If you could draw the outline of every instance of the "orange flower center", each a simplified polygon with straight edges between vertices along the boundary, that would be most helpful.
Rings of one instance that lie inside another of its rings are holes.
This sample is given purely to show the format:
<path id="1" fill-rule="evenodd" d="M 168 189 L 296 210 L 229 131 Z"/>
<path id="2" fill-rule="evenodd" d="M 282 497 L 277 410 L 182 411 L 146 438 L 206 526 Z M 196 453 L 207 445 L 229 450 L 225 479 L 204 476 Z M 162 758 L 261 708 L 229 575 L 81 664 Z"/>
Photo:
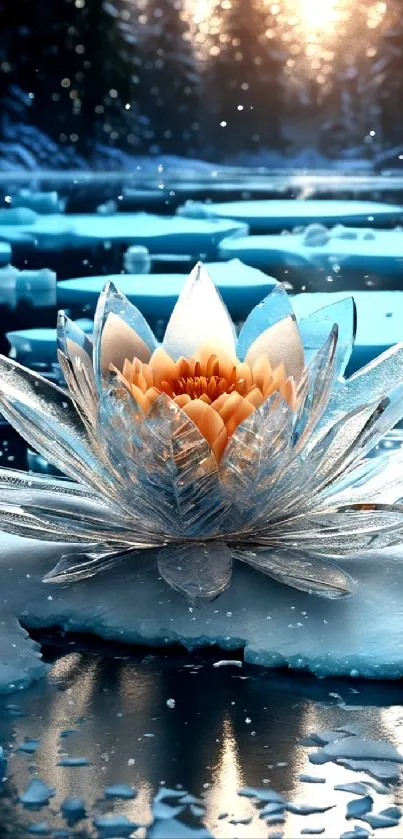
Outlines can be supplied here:
<path id="1" fill-rule="evenodd" d="M 295 410 L 295 388 L 293 379 L 288 377 L 283 363 L 273 369 L 266 355 L 259 356 L 251 366 L 220 351 L 219 355 L 207 348 L 201 348 L 195 357 L 173 361 L 163 349 L 158 348 L 147 364 L 134 357 L 132 362 L 126 359 L 121 372 L 111 364 L 111 368 L 118 376 L 145 414 L 160 393 L 166 393 L 192 420 L 208 442 L 218 462 L 229 439 L 239 425 L 275 391 Z"/>

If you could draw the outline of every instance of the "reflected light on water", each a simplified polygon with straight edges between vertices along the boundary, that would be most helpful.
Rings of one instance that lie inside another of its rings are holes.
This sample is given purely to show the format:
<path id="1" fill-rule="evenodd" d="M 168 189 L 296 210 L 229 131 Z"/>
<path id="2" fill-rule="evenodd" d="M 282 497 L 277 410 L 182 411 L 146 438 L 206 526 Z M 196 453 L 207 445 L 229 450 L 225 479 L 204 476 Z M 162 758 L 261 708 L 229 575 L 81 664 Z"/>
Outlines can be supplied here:
<path id="1" fill-rule="evenodd" d="M 337 11 L 336 0 L 310 0 L 299 0 L 297 11 L 298 11 L 302 24 L 309 30 L 316 30 L 331 27 L 337 19 Z"/>
<path id="2" fill-rule="evenodd" d="M 212 789 L 206 794 L 206 824 L 213 834 L 221 839 L 231 839 L 234 835 L 235 827 L 226 819 L 220 820 L 219 816 L 223 811 L 228 812 L 229 816 L 239 819 L 248 818 L 253 812 L 253 808 L 249 799 L 238 795 L 238 791 L 244 784 L 244 779 L 242 771 L 238 744 L 231 720 L 225 716 L 222 727 L 222 743 L 217 765 L 214 770 Z M 238 829 L 243 837 L 254 837 L 258 839 L 266 835 L 265 826 L 262 822 L 262 832 L 258 835 L 256 824 L 244 825 Z"/>

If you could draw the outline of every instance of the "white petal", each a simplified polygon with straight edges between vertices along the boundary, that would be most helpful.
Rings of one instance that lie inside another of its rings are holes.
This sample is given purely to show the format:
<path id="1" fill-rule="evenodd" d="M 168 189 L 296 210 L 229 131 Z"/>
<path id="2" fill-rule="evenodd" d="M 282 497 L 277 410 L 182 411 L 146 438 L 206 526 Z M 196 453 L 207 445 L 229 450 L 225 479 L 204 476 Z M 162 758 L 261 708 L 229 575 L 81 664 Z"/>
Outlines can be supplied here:
<path id="1" fill-rule="evenodd" d="M 130 360 L 136 357 L 143 361 L 147 362 L 157 345 L 155 337 L 143 316 L 139 311 L 110 281 L 105 287 L 99 299 L 94 319 L 94 367 L 98 388 L 101 389 L 103 376 L 109 372 L 109 366 L 112 362 L 116 367 L 121 368 L 126 358 Z"/>
<path id="2" fill-rule="evenodd" d="M 173 359 L 177 359 L 181 356 L 192 357 L 200 347 L 213 345 L 219 352 L 220 348 L 235 358 L 235 330 L 228 312 L 214 284 L 205 268 L 199 264 L 194 269 L 187 280 L 172 313 L 166 329 L 163 346 L 166 351 Z"/>
<path id="3" fill-rule="evenodd" d="M 103 328 L 101 343 L 101 369 L 104 376 L 109 372 L 111 362 L 120 370 L 121 370 L 126 359 L 132 361 L 134 357 L 146 363 L 150 360 L 151 354 L 150 349 L 135 331 L 117 315 L 113 313 L 109 313 Z"/>
<path id="4" fill-rule="evenodd" d="M 248 350 L 245 360 L 248 364 L 252 365 L 261 354 L 267 355 L 273 368 L 283 362 L 286 368 L 287 374 L 294 377 L 294 381 L 298 382 L 304 369 L 304 355 L 298 328 L 296 322 L 292 316 L 287 317 L 266 329 L 252 344 Z"/>

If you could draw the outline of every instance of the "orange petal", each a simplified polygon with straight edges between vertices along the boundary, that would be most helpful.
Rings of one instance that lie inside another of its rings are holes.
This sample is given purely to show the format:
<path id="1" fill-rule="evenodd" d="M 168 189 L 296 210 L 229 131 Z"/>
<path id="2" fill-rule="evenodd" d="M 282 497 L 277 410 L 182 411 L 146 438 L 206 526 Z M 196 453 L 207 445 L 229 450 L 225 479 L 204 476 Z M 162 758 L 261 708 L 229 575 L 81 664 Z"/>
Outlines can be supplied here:
<path id="1" fill-rule="evenodd" d="M 181 408 L 182 408 L 188 403 L 191 401 L 190 396 L 187 394 L 181 394 L 179 395 L 174 397 L 173 401 Z"/>
<path id="2" fill-rule="evenodd" d="M 189 402 L 185 405 L 183 409 L 186 414 L 195 424 L 203 436 L 209 444 L 218 462 L 227 443 L 227 432 L 224 423 L 220 416 L 212 407 L 201 400 L 197 399 Z"/>
<path id="3" fill-rule="evenodd" d="M 154 352 L 150 360 L 149 365 L 154 374 L 156 384 L 162 380 L 166 380 L 170 381 L 176 377 L 176 365 L 163 348 L 159 347 Z"/>
<path id="4" fill-rule="evenodd" d="M 294 412 L 296 409 L 297 403 L 296 390 L 294 381 L 291 377 L 281 383 L 279 390 L 280 393 L 283 398 Z"/>
<path id="5" fill-rule="evenodd" d="M 244 398 L 253 405 L 255 409 L 259 407 L 263 402 L 265 398 L 259 388 L 255 388 L 249 392 Z"/>
<path id="6" fill-rule="evenodd" d="M 267 355 L 259 355 L 253 365 L 252 372 L 253 379 L 253 383 L 263 392 L 264 381 L 270 377 L 272 372 L 270 363 Z"/>
<path id="7" fill-rule="evenodd" d="M 242 379 L 246 381 L 249 388 L 252 384 L 253 380 L 252 375 L 252 371 L 250 367 L 247 363 L 243 362 L 241 363 L 237 363 L 236 368 L 236 376 L 238 381 Z"/>

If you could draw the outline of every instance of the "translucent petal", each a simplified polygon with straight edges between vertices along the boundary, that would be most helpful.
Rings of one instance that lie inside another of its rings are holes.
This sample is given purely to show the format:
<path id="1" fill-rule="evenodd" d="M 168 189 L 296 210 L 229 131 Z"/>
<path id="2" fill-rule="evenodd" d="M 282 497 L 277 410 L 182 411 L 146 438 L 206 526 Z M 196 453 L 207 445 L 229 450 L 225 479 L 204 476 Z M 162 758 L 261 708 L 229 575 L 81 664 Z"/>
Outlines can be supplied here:
<path id="1" fill-rule="evenodd" d="M 340 387 L 336 389 L 315 435 L 321 435 L 343 415 L 353 409 L 369 402 L 380 401 L 396 387 L 403 382 L 403 342 L 387 350 L 351 377 Z"/>
<path id="2" fill-rule="evenodd" d="M 232 570 L 232 561 L 231 552 L 225 544 L 211 542 L 207 543 L 197 542 L 160 549 L 158 553 L 158 571 L 166 582 L 178 592 L 193 601 L 197 599 L 212 600 L 224 591 L 230 583 Z"/>
<path id="3" fill-rule="evenodd" d="M 315 510 L 330 504 L 344 505 L 358 503 L 389 502 L 395 502 L 403 498 L 403 456 L 394 454 L 375 458 L 371 458 L 361 463 L 339 479 L 327 486 L 321 494 L 313 499 Z"/>
<path id="4" fill-rule="evenodd" d="M 261 510 L 262 505 L 266 509 L 267 491 L 268 487 L 273 482 L 276 471 L 281 469 L 291 451 L 293 424 L 293 414 L 290 408 L 278 394 L 273 394 L 265 403 L 252 414 L 236 429 L 227 446 L 220 464 L 220 480 L 227 497 L 237 506 L 237 523 L 253 520 Z"/>
<path id="5" fill-rule="evenodd" d="M 338 339 L 336 353 L 336 364 L 335 377 L 337 378 L 343 375 L 351 354 L 356 334 L 356 307 L 353 297 L 347 297 L 342 300 L 330 304 L 312 313 L 309 317 L 301 319 L 298 324 L 304 349 L 306 365 L 310 363 L 316 353 L 324 344 L 334 324 L 338 324 Z"/>
<path id="6" fill-rule="evenodd" d="M 99 498 L 95 494 L 91 494 L 87 488 L 65 478 L 30 473 L 18 470 L 10 469 L 0 469 L 0 492 L 11 491 L 17 495 L 18 491 L 29 491 L 33 493 L 36 491 L 44 491 L 53 495 L 60 493 L 62 496 L 95 499 Z"/>
<path id="7" fill-rule="evenodd" d="M 92 549 L 82 553 L 72 553 L 63 555 L 55 567 L 43 578 L 43 582 L 48 583 L 65 583 L 74 582 L 89 578 L 114 566 L 120 561 L 136 556 L 137 552 L 130 549 L 126 549 L 119 551 L 107 550 L 102 546 L 94 545 Z"/>
<path id="8" fill-rule="evenodd" d="M 91 441 L 82 423 L 68 394 L 32 371 L 26 369 L 10 359 L 0 356 L 0 404 L 2 413 L 30 445 L 72 479 L 81 481 L 97 489 L 108 487 L 108 476 L 102 464 L 96 455 Z"/>
<path id="9" fill-rule="evenodd" d="M 399 544 L 403 541 L 403 506 L 397 505 L 369 504 L 335 507 L 289 519 L 267 531 L 266 538 L 278 546 L 283 545 L 296 550 L 301 550 L 320 555 L 343 556 L 364 551 L 377 550 Z"/>
<path id="10" fill-rule="evenodd" d="M 101 389 L 103 372 L 108 374 L 110 362 L 121 370 L 126 357 L 132 360 L 134 356 L 138 357 L 143 361 L 148 361 L 157 345 L 155 337 L 147 322 L 137 308 L 116 288 L 112 282 L 108 282 L 100 295 L 94 319 L 94 368 L 98 389 Z"/>
<path id="11" fill-rule="evenodd" d="M 220 350 L 235 358 L 235 332 L 233 324 L 228 312 L 214 284 L 205 268 L 199 263 L 191 273 L 184 286 L 170 318 L 166 329 L 163 346 L 167 353 L 175 360 L 182 356 L 187 357 L 193 356 L 200 347 L 209 346 L 216 348 L 218 355 Z"/>
<path id="12" fill-rule="evenodd" d="M 93 350 L 92 343 L 83 331 L 61 311 L 58 314 L 57 336 L 58 350 L 58 358 L 68 387 L 72 397 L 75 401 L 84 419 L 88 419 L 91 425 L 95 423 L 97 403 L 95 379 L 92 358 Z"/>
<path id="13" fill-rule="evenodd" d="M 300 381 L 305 366 L 303 350 L 297 324 L 294 317 L 287 317 L 262 332 L 249 348 L 245 358 L 246 363 L 252 367 L 262 354 L 268 357 L 273 369 L 283 362 L 285 366 L 287 375 L 293 377 L 296 383 Z"/>
<path id="14" fill-rule="evenodd" d="M 264 331 L 288 317 L 295 319 L 290 299 L 283 286 L 278 285 L 256 306 L 252 310 L 248 316 L 240 332 L 237 343 L 237 357 L 244 360 L 249 348 Z"/>
<path id="15" fill-rule="evenodd" d="M 338 326 L 333 326 L 324 344 L 314 357 L 308 369 L 308 381 L 305 394 L 305 398 L 302 402 L 295 427 L 296 451 L 301 450 L 311 440 L 313 432 L 319 423 L 330 399 L 335 378 L 336 352 L 338 337 Z"/>
<path id="16" fill-rule="evenodd" d="M 163 393 L 152 405 L 144 423 L 140 424 L 140 432 L 143 445 L 140 456 L 142 470 L 140 479 L 144 490 L 155 498 L 155 504 L 161 503 L 161 496 L 165 496 L 165 502 L 171 510 L 172 525 L 177 535 L 201 537 L 218 533 L 228 519 L 229 513 L 229 504 L 223 499 L 220 486 L 218 465 L 207 442 L 192 421 L 170 398 Z"/>
<path id="17" fill-rule="evenodd" d="M 267 509 L 271 521 L 281 518 L 288 512 L 300 511 L 314 505 L 315 495 L 319 492 L 333 479 L 341 475 L 353 458 L 361 435 L 365 426 L 376 412 L 377 408 L 372 405 L 352 412 L 342 419 L 308 452 L 304 450 L 294 458 L 290 460 L 273 489 L 272 493 L 267 500 Z"/>
<path id="18" fill-rule="evenodd" d="M 238 550 L 234 553 L 234 557 L 246 563 L 283 584 L 299 590 L 315 594 L 328 599 L 337 599 L 350 594 L 354 587 L 354 583 L 350 576 L 335 565 L 314 556 L 307 555 L 289 550 L 285 546 L 284 550 L 270 550 L 257 548 L 252 550 Z"/>

